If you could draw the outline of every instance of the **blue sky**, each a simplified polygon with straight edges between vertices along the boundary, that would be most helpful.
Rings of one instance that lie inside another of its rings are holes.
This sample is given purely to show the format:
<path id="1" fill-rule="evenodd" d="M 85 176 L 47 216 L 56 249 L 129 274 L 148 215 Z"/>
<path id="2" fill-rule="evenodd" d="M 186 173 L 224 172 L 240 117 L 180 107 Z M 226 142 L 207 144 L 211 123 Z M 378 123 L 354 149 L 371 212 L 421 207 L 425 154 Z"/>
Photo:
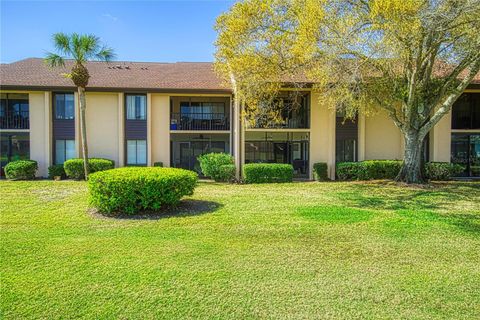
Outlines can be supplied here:
<path id="1" fill-rule="evenodd" d="M 118 60 L 137 61 L 159 61 L 164 62 L 187 61 L 213 61 L 215 34 L 213 27 L 217 16 L 221 13 L 227 11 L 234 1 L 223 0 L 185 1 L 37 1 L 8 1 L 0 0 L 0 61 L 6 63 L 29 57 L 43 57 L 46 51 L 52 50 L 51 35 L 56 32 L 94 33 L 115 50 Z"/>

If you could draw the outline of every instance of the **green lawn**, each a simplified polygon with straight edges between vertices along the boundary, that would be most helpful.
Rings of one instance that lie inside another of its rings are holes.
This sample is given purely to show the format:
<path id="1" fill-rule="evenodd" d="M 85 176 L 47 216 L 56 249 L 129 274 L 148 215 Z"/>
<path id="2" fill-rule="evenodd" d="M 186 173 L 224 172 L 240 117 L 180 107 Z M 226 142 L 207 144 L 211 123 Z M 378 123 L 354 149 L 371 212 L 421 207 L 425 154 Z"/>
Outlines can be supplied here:
<path id="1" fill-rule="evenodd" d="M 63 181 L 7 182 L 0 183 L 1 245 L 1 319 L 39 318 L 43 319 L 68 318 L 103 319 L 178 318 L 229 319 L 260 318 L 275 319 L 337 318 L 480 319 L 480 183 L 446 183 L 423 189 L 400 187 L 390 182 L 368 183 L 318 183 L 314 182 L 271 185 L 233 185 L 201 183 L 193 196 L 175 212 L 167 212 L 163 217 L 127 219 L 105 218 L 89 211 L 85 182 Z"/>

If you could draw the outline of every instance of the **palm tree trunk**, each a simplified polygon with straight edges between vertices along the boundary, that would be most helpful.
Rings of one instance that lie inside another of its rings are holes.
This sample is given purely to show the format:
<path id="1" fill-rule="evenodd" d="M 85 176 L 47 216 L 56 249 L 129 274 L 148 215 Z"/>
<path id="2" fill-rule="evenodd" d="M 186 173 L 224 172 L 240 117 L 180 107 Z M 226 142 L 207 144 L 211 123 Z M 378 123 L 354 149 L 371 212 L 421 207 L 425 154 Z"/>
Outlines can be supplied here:
<path id="1" fill-rule="evenodd" d="M 88 164 L 88 147 L 87 143 L 86 124 L 86 108 L 85 91 L 85 87 L 78 87 L 79 102 L 80 108 L 80 127 L 82 147 L 82 156 L 83 156 L 85 180 L 88 180 L 89 169 Z"/>

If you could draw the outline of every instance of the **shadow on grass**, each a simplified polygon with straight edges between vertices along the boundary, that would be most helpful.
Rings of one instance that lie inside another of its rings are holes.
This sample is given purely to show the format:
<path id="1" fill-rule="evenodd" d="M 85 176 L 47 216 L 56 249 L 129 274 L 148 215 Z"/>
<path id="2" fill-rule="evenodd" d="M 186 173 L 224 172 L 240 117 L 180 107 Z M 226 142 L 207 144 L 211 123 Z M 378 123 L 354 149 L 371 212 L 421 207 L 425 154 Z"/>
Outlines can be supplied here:
<path id="1" fill-rule="evenodd" d="M 376 182 L 359 183 L 355 183 L 348 186 L 347 190 L 338 193 L 338 198 L 350 206 L 369 209 L 402 210 L 412 209 L 419 210 L 430 210 L 456 208 L 459 201 L 474 201 L 480 190 L 480 183 L 461 183 L 457 182 L 453 183 L 435 183 L 423 186 L 411 186 L 403 185 L 390 181 L 374 181 Z"/>
<path id="2" fill-rule="evenodd" d="M 157 220 L 167 218 L 196 216 L 211 213 L 221 208 L 223 205 L 217 202 L 200 200 L 190 199 L 182 200 L 176 207 L 167 207 L 157 211 L 145 211 L 135 214 L 109 214 L 98 212 L 95 208 L 90 211 L 95 216 L 101 218 L 108 218 L 126 220 Z"/>

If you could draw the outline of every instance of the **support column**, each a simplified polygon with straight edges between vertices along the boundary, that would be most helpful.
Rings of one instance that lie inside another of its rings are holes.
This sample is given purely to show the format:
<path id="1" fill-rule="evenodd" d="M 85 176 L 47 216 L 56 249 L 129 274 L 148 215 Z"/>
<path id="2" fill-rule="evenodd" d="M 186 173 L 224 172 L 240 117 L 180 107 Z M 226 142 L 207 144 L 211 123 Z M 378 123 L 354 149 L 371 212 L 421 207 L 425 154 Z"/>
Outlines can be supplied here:
<path id="1" fill-rule="evenodd" d="M 363 113 L 359 113 L 358 120 L 358 156 L 357 160 L 360 161 L 364 161 L 365 159 L 366 138 L 366 121 L 365 116 Z"/>
<path id="2" fill-rule="evenodd" d="M 152 160 L 152 142 L 153 144 L 152 137 L 152 100 L 151 93 L 147 93 L 147 166 L 151 166 L 153 165 Z"/>
<path id="3" fill-rule="evenodd" d="M 124 94 L 122 93 L 118 93 L 118 138 L 119 136 L 118 145 L 118 162 L 116 166 L 121 167 L 125 166 L 125 117 L 124 98 Z"/>
<path id="4" fill-rule="evenodd" d="M 51 96 L 51 92 L 44 92 L 44 102 L 45 124 L 45 162 L 47 166 L 52 165 L 52 121 Z"/>
<path id="5" fill-rule="evenodd" d="M 336 114 L 335 110 L 328 109 L 328 127 L 327 125 L 328 131 L 328 158 L 327 163 L 329 170 L 329 177 L 331 180 L 335 180 L 335 171 L 336 149 Z"/>
<path id="6" fill-rule="evenodd" d="M 241 147 L 242 138 L 241 137 L 242 126 L 241 121 L 241 115 L 240 104 L 234 95 L 233 111 L 233 139 L 234 143 L 233 154 L 235 159 L 236 173 L 236 178 L 238 181 L 241 177 L 242 160 L 241 153 L 242 148 Z"/>

